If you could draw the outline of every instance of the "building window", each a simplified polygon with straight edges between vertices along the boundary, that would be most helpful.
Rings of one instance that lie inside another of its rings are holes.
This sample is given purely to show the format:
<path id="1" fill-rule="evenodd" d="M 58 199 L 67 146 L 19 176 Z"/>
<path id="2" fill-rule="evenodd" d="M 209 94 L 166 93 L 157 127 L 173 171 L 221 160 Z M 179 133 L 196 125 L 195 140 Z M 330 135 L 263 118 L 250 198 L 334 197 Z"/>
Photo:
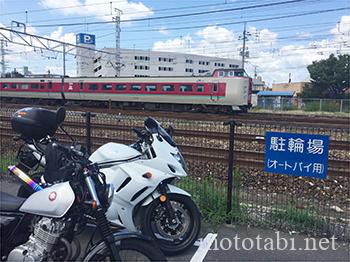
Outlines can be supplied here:
<path id="1" fill-rule="evenodd" d="M 174 62 L 174 58 L 170 58 L 158 57 L 158 61 L 161 62 Z"/>
<path id="2" fill-rule="evenodd" d="M 186 63 L 192 64 L 193 62 L 193 60 L 191 59 L 186 59 Z"/>
<path id="3" fill-rule="evenodd" d="M 165 85 L 162 85 L 162 91 L 166 92 L 170 92 L 174 91 L 174 85 L 167 84 L 163 84 Z"/>
<path id="4" fill-rule="evenodd" d="M 89 84 L 89 90 L 98 90 L 98 84 Z"/>
<path id="5" fill-rule="evenodd" d="M 148 61 L 151 59 L 147 56 L 135 56 L 134 59 L 137 60 L 141 60 Z"/>
<path id="6" fill-rule="evenodd" d="M 204 90 L 204 85 L 202 84 L 197 84 L 196 87 L 196 91 L 199 92 L 203 92 Z"/>
<path id="7" fill-rule="evenodd" d="M 157 86 L 154 84 L 146 84 L 145 86 L 145 90 L 148 92 L 153 91 L 157 91 Z"/>
<path id="8" fill-rule="evenodd" d="M 149 70 L 149 66 L 145 65 L 136 65 L 133 67 L 137 70 Z"/>
<path id="9" fill-rule="evenodd" d="M 39 85 L 34 83 L 35 84 L 30 84 L 30 89 L 38 89 L 39 87 Z"/>
<path id="10" fill-rule="evenodd" d="M 193 69 L 191 68 L 187 68 L 186 67 L 185 72 L 189 72 L 192 73 L 193 71 Z"/>
<path id="11" fill-rule="evenodd" d="M 130 88 L 131 91 L 141 91 L 141 85 L 139 84 L 132 84 Z"/>
<path id="12" fill-rule="evenodd" d="M 112 90 L 112 84 L 102 84 L 102 90 Z"/>
<path id="13" fill-rule="evenodd" d="M 200 69 L 199 68 L 198 73 L 204 73 L 208 72 L 208 70 L 204 70 Z"/>
<path id="14" fill-rule="evenodd" d="M 181 84 L 180 87 L 180 92 L 192 92 L 193 91 L 192 86 L 193 85 L 189 85 Z"/>
<path id="15" fill-rule="evenodd" d="M 17 89 L 18 88 L 18 84 L 12 84 L 11 87 L 13 89 Z"/>
<path id="16" fill-rule="evenodd" d="M 229 64 L 229 67 L 232 68 L 238 68 L 238 65 L 233 64 Z"/>
<path id="17" fill-rule="evenodd" d="M 101 64 L 100 66 L 94 69 L 94 73 L 95 72 L 99 71 L 102 67 Z"/>
<path id="18" fill-rule="evenodd" d="M 158 70 L 161 71 L 173 71 L 173 68 L 171 67 L 160 67 L 159 65 Z"/>
<path id="19" fill-rule="evenodd" d="M 115 90 L 118 91 L 122 91 L 126 90 L 126 84 L 116 84 L 115 86 Z"/>
<path id="20" fill-rule="evenodd" d="M 149 77 L 149 75 L 144 75 L 140 74 L 142 75 L 138 74 L 135 74 L 134 77 Z"/>
<path id="21" fill-rule="evenodd" d="M 199 61 L 199 65 L 209 65 L 209 62 L 205 61 Z"/>
<path id="22" fill-rule="evenodd" d="M 206 64 L 207 65 L 209 65 L 211 63 L 207 61 Z"/>

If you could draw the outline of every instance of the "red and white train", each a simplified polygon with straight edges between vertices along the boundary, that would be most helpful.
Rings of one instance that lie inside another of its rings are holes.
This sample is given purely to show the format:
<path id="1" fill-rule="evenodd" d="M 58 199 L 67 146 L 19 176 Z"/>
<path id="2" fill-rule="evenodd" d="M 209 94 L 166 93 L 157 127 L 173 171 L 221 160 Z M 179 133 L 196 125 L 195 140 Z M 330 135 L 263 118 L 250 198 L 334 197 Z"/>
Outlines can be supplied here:
<path id="1" fill-rule="evenodd" d="M 66 98 L 70 101 L 76 102 L 82 105 L 97 105 L 102 102 L 104 104 L 109 103 L 114 107 L 131 107 L 151 109 L 182 110 L 186 111 L 195 109 L 207 111 L 229 112 L 239 110 L 245 111 L 251 106 L 252 83 L 252 79 L 246 75 L 244 70 L 240 69 L 219 69 L 214 71 L 213 76 L 171 77 L 150 77 L 130 78 L 126 77 L 112 78 L 97 78 L 65 77 L 63 87 Z M 31 78 L 26 77 L 22 78 L 0 78 L 0 96 L 3 101 L 13 101 L 34 102 L 34 100 L 45 100 L 49 104 L 59 103 L 61 98 L 62 82 L 62 78 Z"/>

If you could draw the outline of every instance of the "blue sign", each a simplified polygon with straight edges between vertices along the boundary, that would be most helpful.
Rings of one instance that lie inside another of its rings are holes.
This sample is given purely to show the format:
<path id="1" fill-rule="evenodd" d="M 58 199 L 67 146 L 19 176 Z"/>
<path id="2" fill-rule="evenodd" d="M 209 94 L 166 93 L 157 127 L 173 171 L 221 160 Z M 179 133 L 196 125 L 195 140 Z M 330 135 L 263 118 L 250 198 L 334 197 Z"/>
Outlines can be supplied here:
<path id="1" fill-rule="evenodd" d="M 292 133 L 266 132 L 265 140 L 266 138 L 265 167 L 265 171 L 280 174 L 286 174 L 296 176 L 301 176 L 318 178 L 322 179 L 326 178 L 327 174 L 328 149 L 329 137 L 325 135 L 296 134 Z"/>
<path id="2" fill-rule="evenodd" d="M 82 33 L 80 33 L 76 35 L 76 44 L 88 44 L 95 45 L 95 35 L 88 34 Z"/>

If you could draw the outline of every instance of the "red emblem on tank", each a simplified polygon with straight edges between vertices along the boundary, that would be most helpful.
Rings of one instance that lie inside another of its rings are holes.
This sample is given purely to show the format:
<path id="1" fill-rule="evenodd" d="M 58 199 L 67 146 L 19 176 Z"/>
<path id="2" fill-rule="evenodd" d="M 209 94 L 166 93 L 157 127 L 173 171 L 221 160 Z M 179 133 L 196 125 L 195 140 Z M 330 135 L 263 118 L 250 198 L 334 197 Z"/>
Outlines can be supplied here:
<path id="1" fill-rule="evenodd" d="M 57 193 L 53 191 L 53 193 L 52 191 L 49 195 L 49 199 L 50 201 L 54 201 L 56 199 L 57 195 Z"/>

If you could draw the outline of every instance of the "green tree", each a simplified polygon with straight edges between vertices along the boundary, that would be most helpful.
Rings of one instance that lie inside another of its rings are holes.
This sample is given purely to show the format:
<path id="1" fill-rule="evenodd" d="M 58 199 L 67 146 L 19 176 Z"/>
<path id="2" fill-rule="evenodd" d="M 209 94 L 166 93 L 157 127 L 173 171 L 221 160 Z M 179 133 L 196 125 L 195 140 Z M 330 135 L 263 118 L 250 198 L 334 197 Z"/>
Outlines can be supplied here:
<path id="1" fill-rule="evenodd" d="M 301 94 L 301 97 L 308 98 L 348 98 L 348 94 L 346 92 L 350 86 L 350 54 L 340 55 L 337 57 L 331 54 L 328 59 L 318 61 L 314 61 L 311 65 L 307 66 L 311 79 L 311 83 L 307 84 L 304 88 Z"/>

